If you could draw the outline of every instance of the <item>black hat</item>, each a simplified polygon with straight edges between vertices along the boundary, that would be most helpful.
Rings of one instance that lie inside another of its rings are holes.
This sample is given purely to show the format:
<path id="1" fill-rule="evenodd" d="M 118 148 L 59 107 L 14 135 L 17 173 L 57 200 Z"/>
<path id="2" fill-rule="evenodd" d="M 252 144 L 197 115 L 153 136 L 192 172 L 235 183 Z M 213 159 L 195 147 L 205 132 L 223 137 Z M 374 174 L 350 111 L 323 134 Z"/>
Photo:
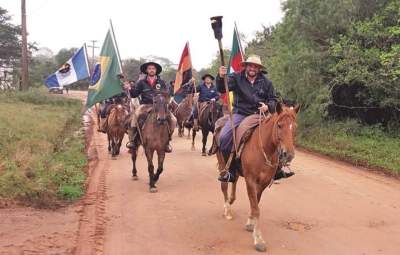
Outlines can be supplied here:
<path id="1" fill-rule="evenodd" d="M 140 67 L 140 69 L 142 73 L 146 73 L 147 75 L 147 68 L 149 65 L 153 65 L 155 66 L 157 70 L 156 73 L 157 75 L 161 73 L 162 71 L 162 67 L 158 63 L 152 62 L 147 62 L 143 64 Z"/>
<path id="2" fill-rule="evenodd" d="M 213 76 L 210 74 L 206 74 L 204 75 L 203 75 L 201 79 L 204 80 L 205 80 L 206 76 L 207 77 L 211 78 L 211 80 L 215 80 L 214 76 Z"/>

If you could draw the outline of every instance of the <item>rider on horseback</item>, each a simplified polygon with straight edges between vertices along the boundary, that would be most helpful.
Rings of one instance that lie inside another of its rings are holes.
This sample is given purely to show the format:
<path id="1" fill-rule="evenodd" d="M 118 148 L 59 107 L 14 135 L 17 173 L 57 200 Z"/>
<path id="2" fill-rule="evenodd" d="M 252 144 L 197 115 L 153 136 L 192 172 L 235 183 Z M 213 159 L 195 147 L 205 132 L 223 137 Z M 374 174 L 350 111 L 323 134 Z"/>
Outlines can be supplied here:
<path id="1" fill-rule="evenodd" d="M 250 55 L 246 61 L 242 63 L 244 70 L 240 72 L 231 74 L 227 76 L 229 91 L 234 92 L 233 113 L 233 121 L 235 129 L 246 117 L 260 112 L 264 113 L 268 112 L 272 114 L 275 110 L 277 100 L 274 89 L 270 80 L 266 78 L 262 71 L 264 67 L 259 56 L 255 55 Z M 231 123 L 228 121 L 222 129 L 220 134 L 219 147 L 226 161 L 232 152 L 233 140 Z M 227 68 L 221 65 L 216 81 L 217 88 L 220 93 L 225 93 L 224 77 L 227 73 Z M 231 164 L 231 167 L 228 172 L 218 178 L 222 182 L 232 181 L 235 179 L 237 167 L 235 164 Z M 286 173 L 279 167 L 275 179 L 293 176 L 293 172 Z"/>
<path id="2" fill-rule="evenodd" d="M 129 91 L 132 98 L 140 97 L 140 105 L 131 115 L 131 122 L 129 130 L 128 129 L 129 141 L 127 147 L 133 150 L 136 150 L 137 144 L 135 140 L 137 136 L 138 130 L 138 121 L 142 115 L 147 115 L 149 111 L 153 105 L 153 100 L 154 96 L 160 93 L 164 92 L 169 94 L 170 88 L 159 76 L 163 68 L 157 63 L 153 62 L 148 62 L 143 64 L 142 64 L 140 68 L 141 72 L 147 74 L 143 79 L 139 80 L 134 88 L 132 88 L 128 85 L 124 85 L 124 88 Z M 176 125 L 176 120 L 172 113 L 169 113 L 168 122 L 170 129 L 170 141 Z M 172 149 L 169 143 L 165 149 L 165 152 L 171 152 Z"/>
<path id="3" fill-rule="evenodd" d="M 198 122 L 199 108 L 201 109 L 202 105 L 209 103 L 212 100 L 218 101 L 220 96 L 213 83 L 215 79 L 211 74 L 206 74 L 202 76 L 203 83 L 197 86 L 196 88 L 196 92 L 199 92 L 199 96 L 198 103 L 193 104 L 192 114 L 190 120 L 194 119 L 193 120 L 193 129 L 198 132 L 199 127 Z"/>
<path id="4" fill-rule="evenodd" d="M 107 131 L 107 118 L 111 110 L 115 105 L 119 104 L 123 104 L 127 97 L 127 94 L 124 92 L 121 93 L 116 95 L 110 98 L 106 99 L 101 103 L 100 114 L 100 130 L 97 130 L 106 133 Z"/>

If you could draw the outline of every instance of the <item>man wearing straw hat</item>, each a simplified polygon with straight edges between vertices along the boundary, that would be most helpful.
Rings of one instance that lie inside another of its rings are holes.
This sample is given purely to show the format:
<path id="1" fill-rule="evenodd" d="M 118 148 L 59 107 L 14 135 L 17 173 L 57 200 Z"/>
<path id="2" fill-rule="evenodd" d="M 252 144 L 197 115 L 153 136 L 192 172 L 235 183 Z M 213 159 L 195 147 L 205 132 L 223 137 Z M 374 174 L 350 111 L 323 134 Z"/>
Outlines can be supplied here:
<path id="1" fill-rule="evenodd" d="M 258 55 L 251 55 L 242 63 L 243 69 L 241 72 L 235 73 L 228 75 L 228 86 L 230 91 L 233 91 L 234 95 L 233 106 L 233 120 L 235 129 L 248 115 L 257 114 L 259 111 L 264 112 L 274 113 L 276 108 L 277 98 L 271 81 L 263 74 L 265 69 Z M 232 151 L 233 141 L 231 124 L 227 121 L 220 134 L 220 142 L 219 147 L 225 158 L 227 159 Z M 223 79 L 227 72 L 227 68 L 221 65 L 216 80 L 217 89 L 221 93 L 226 93 Z M 229 172 L 219 178 L 219 180 L 223 182 L 231 181 L 236 178 L 231 178 L 236 174 L 234 165 Z M 278 169 L 276 179 L 293 176 L 294 172 L 285 173 L 282 169 Z"/>

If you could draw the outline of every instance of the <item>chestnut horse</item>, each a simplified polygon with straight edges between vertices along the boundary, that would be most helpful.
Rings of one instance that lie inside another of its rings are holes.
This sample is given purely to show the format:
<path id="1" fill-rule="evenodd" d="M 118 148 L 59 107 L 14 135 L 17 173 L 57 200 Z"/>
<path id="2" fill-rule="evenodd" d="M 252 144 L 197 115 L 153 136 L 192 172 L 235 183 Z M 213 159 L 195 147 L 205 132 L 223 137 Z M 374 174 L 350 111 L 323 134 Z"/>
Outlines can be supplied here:
<path id="1" fill-rule="evenodd" d="M 153 105 L 142 126 L 140 134 L 142 141 L 142 145 L 147 159 L 149 178 L 149 191 L 153 193 L 158 191 L 156 185 L 155 185 L 163 171 L 163 164 L 165 157 L 165 148 L 169 141 L 169 135 L 170 129 L 176 127 L 169 127 L 167 118 L 169 118 L 169 111 L 168 106 L 169 98 L 168 94 L 162 94 L 160 93 L 153 98 Z M 131 156 L 133 165 L 132 174 L 132 179 L 137 180 L 137 171 L 136 166 L 137 150 L 131 152 Z M 156 174 L 154 171 L 153 158 L 154 152 L 157 152 L 158 160 L 158 166 Z"/>
<path id="2" fill-rule="evenodd" d="M 245 180 L 248 196 L 250 203 L 250 215 L 246 224 L 246 230 L 253 233 L 254 244 L 257 251 L 266 251 L 266 247 L 265 242 L 262 237 L 259 220 L 260 214 L 259 204 L 263 191 L 272 183 L 279 164 L 287 165 L 294 157 L 295 153 L 294 143 L 296 128 L 296 117 L 299 110 L 299 106 L 289 108 L 278 103 L 276 111 L 271 117 L 260 121 L 260 125 L 255 128 L 249 139 L 243 147 L 241 155 L 241 174 Z M 235 200 L 236 196 L 236 181 L 232 183 L 232 188 L 230 196 L 228 196 L 228 183 L 221 183 L 221 187 L 224 197 L 224 215 L 226 219 L 231 220 L 232 218 L 231 206 Z M 225 165 L 221 152 L 217 151 L 217 156 L 220 167 L 225 167 Z"/>
<path id="3" fill-rule="evenodd" d="M 124 135 L 126 131 L 126 127 L 125 123 L 128 113 L 124 106 L 120 104 L 116 104 L 110 111 L 110 113 L 107 119 L 107 127 L 108 147 L 108 151 L 112 153 L 112 157 L 119 155 L 121 145 Z"/>
<path id="4" fill-rule="evenodd" d="M 205 103 L 207 104 L 204 109 L 200 112 L 200 109 L 199 112 L 199 117 L 198 115 L 199 121 L 198 121 L 202 134 L 202 156 L 206 156 L 207 155 L 206 150 L 206 145 L 209 132 L 214 133 L 215 125 L 216 121 L 220 118 L 223 117 L 223 113 L 222 106 L 216 101 L 212 101 Z M 196 132 L 193 128 L 192 137 L 192 150 L 196 149 L 195 148 L 195 140 Z M 208 154 L 211 155 L 211 148 Z"/>

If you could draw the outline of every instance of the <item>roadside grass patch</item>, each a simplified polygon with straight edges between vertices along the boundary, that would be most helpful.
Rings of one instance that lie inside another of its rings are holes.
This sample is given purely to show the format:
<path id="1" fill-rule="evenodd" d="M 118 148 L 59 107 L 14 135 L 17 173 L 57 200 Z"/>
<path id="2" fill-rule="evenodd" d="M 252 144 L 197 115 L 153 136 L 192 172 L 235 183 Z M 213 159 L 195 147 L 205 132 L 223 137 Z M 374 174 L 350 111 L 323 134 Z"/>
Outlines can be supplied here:
<path id="1" fill-rule="evenodd" d="M 35 90 L 27 92 L 0 93 L 0 198 L 16 200 L 33 206 L 44 207 L 54 207 L 66 200 L 72 201 L 80 197 L 84 192 L 84 185 L 86 176 L 85 169 L 87 162 L 85 147 L 84 135 L 79 131 L 81 127 L 81 109 L 82 105 L 79 100 L 65 98 L 58 96 L 50 95 L 43 90 Z"/>
<path id="2" fill-rule="evenodd" d="M 382 127 L 378 126 L 365 126 L 353 120 L 339 122 L 335 121 L 323 121 L 310 124 L 309 120 L 305 119 L 304 115 L 299 115 L 299 125 L 296 142 L 301 147 L 339 159 L 353 163 L 357 165 L 382 170 L 392 175 L 400 176 L 400 134 L 391 134 L 384 132 Z"/>

